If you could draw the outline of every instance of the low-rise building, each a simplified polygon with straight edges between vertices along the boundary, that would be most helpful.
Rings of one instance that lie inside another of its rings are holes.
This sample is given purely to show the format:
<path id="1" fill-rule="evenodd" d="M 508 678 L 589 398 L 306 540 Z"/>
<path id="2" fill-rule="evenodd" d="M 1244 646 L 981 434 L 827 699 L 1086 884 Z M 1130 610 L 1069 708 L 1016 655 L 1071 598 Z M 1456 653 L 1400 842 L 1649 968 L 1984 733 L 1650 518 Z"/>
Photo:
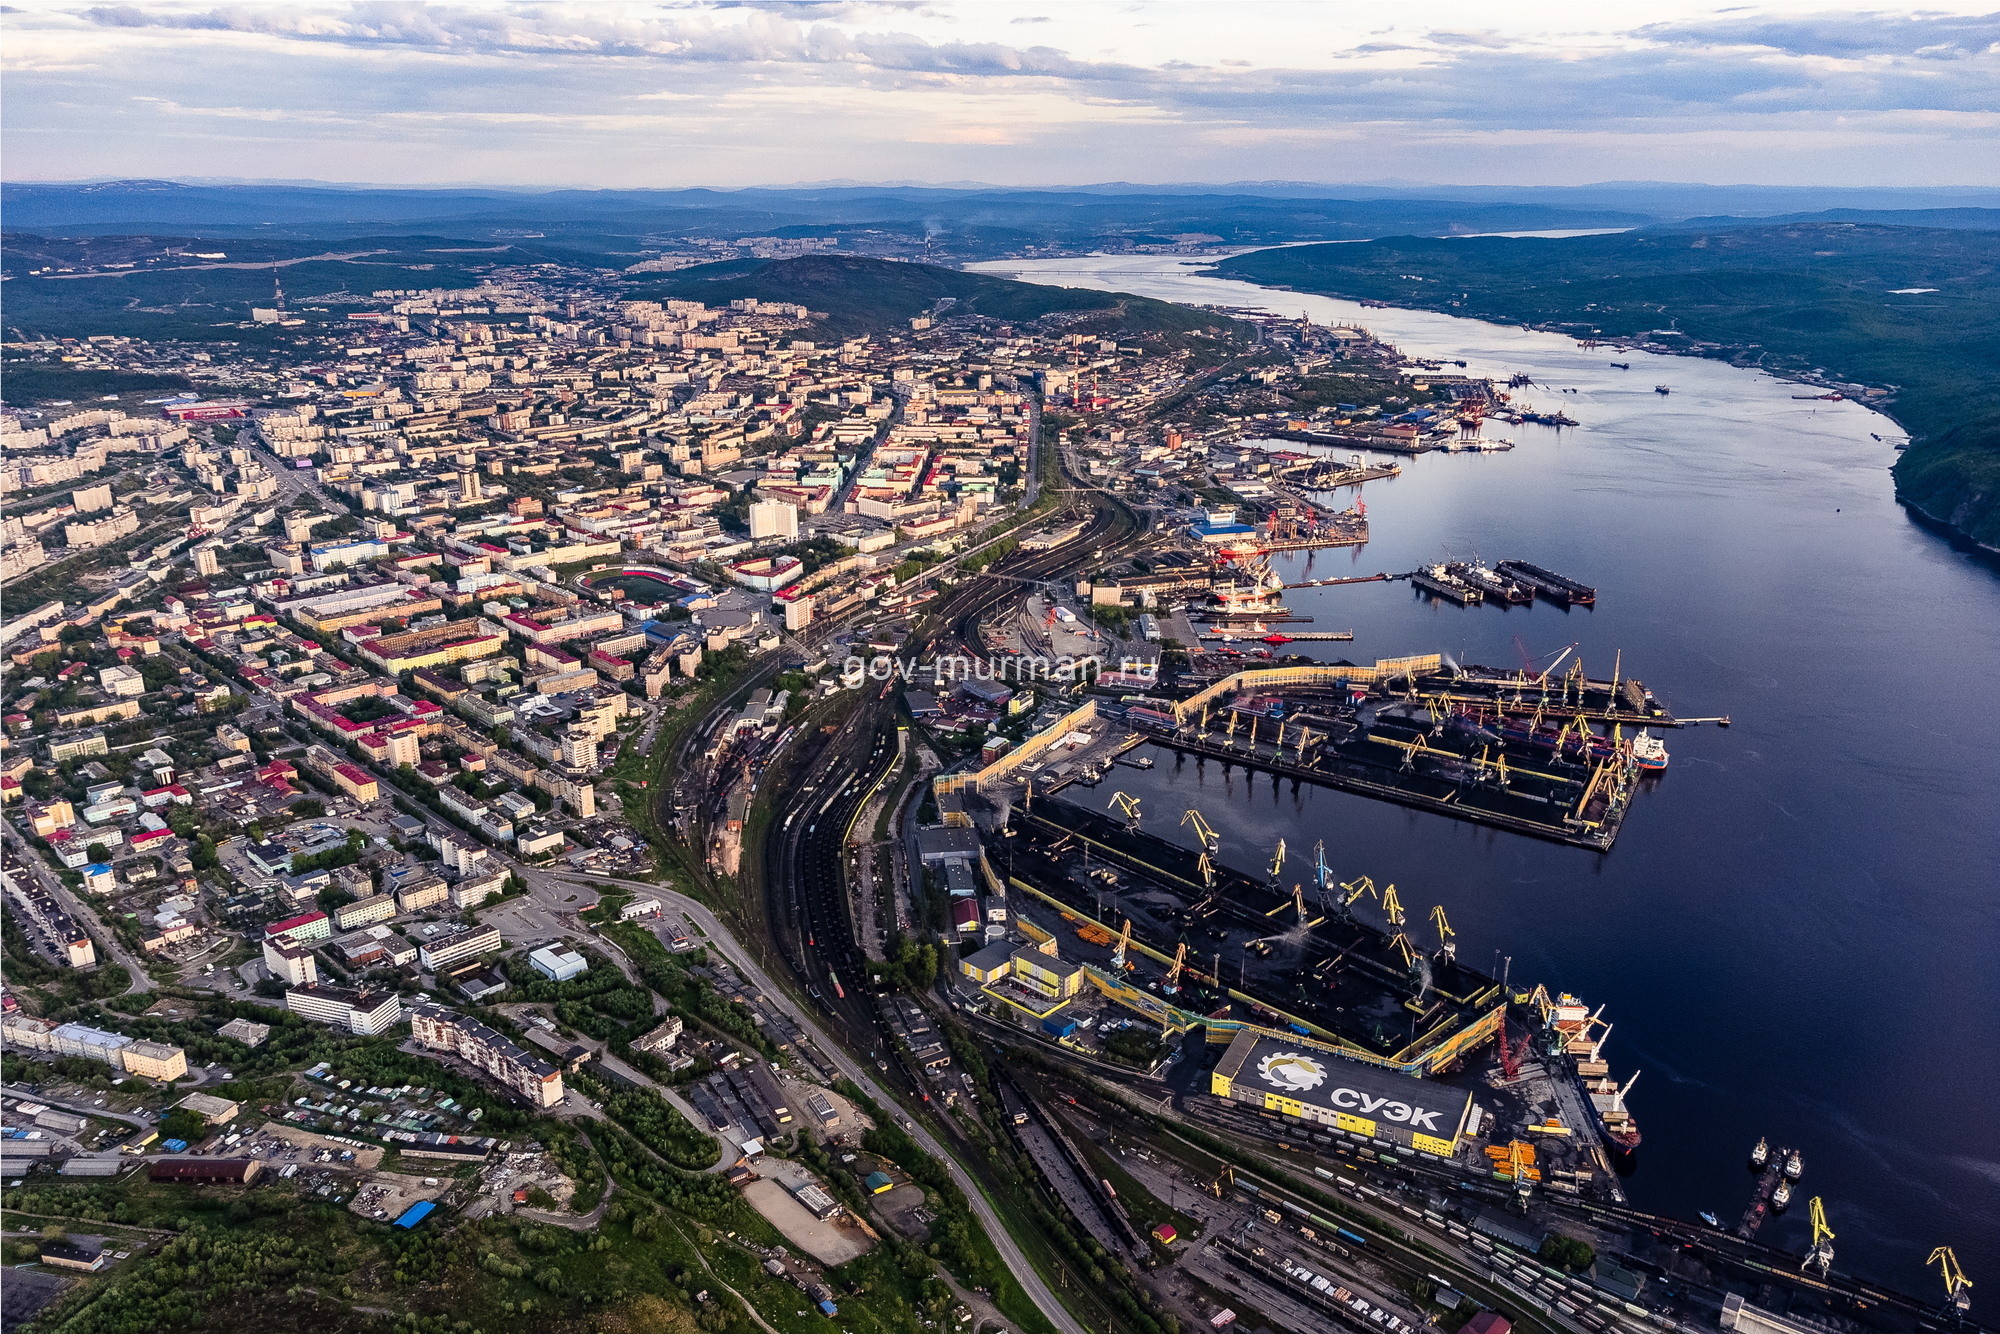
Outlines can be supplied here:
<path id="1" fill-rule="evenodd" d="M 556 982 L 566 981 L 587 971 L 587 961 L 577 952 L 566 947 L 550 946 L 530 952 L 529 961 L 536 970 Z"/>
<path id="2" fill-rule="evenodd" d="M 631 1044 L 637 1050 L 651 1052 L 665 1051 L 672 1048 L 683 1031 L 683 1020 L 676 1016 L 670 1016 L 654 1029 L 634 1040 Z"/>
<path id="3" fill-rule="evenodd" d="M 387 920 L 396 915 L 397 905 L 394 896 L 384 893 L 376 893 L 337 907 L 332 914 L 333 922 L 338 929 L 345 931 Z"/>
<path id="4" fill-rule="evenodd" d="M 239 1041 L 250 1047 L 255 1048 L 268 1038 L 271 1029 L 269 1025 L 254 1023 L 245 1019 L 237 1018 L 230 1021 L 217 1030 L 218 1036 Z"/>

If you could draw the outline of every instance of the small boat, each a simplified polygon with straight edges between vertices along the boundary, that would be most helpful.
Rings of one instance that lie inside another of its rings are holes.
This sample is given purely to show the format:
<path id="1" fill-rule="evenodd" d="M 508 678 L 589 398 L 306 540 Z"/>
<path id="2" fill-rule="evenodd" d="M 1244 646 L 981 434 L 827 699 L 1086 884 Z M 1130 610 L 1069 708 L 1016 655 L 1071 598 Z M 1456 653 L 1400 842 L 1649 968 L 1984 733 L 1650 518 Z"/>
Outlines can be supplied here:
<path id="1" fill-rule="evenodd" d="M 1699 1216 L 1703 1223 L 1710 1227 L 1719 1229 L 1721 1225 L 1719 1220 L 1716 1215 L 1708 1211 L 1701 1211 Z"/>
<path id="2" fill-rule="evenodd" d="M 1669 756 L 1662 740 L 1654 736 L 1648 731 L 1643 730 L 1632 740 L 1632 758 L 1638 769 L 1650 771 L 1664 770 L 1668 764 Z"/>
<path id="3" fill-rule="evenodd" d="M 1617 369 L 1626 370 L 1630 369 L 1630 363 L 1611 362 L 1610 365 Z"/>
<path id="4" fill-rule="evenodd" d="M 1655 392 L 1660 395 L 1664 396 L 1669 394 L 1670 390 L 1669 386 L 1663 384 L 1655 385 Z"/>
<path id="5" fill-rule="evenodd" d="M 1785 1163 L 1784 1174 L 1789 1181 L 1798 1181 L 1802 1174 L 1802 1159 L 1800 1153 L 1796 1150 L 1792 1150 Z"/>
<path id="6" fill-rule="evenodd" d="M 1781 1181 L 1772 1194 L 1770 1200 L 1771 1206 L 1774 1211 L 1781 1211 L 1787 1207 L 1790 1201 L 1792 1192 L 1790 1183 Z"/>
<path id="7" fill-rule="evenodd" d="M 1766 1138 L 1761 1137 L 1751 1153 L 1749 1161 L 1752 1168 L 1761 1169 L 1768 1160 L 1770 1151 Z"/>

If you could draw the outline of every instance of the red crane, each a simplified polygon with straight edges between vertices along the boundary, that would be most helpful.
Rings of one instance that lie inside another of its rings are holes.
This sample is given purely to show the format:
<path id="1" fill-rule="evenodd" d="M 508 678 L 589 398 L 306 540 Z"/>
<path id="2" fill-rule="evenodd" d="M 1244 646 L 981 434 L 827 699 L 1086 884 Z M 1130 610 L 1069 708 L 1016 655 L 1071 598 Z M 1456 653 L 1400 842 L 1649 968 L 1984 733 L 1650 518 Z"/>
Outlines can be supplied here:
<path id="1" fill-rule="evenodd" d="M 1499 1055 L 1505 1079 L 1512 1081 L 1518 1077 L 1520 1057 L 1524 1054 L 1528 1044 L 1526 1033 L 1520 1048 L 1511 1048 L 1508 1042 L 1506 1021 L 1503 1013 L 1498 1038 Z"/>

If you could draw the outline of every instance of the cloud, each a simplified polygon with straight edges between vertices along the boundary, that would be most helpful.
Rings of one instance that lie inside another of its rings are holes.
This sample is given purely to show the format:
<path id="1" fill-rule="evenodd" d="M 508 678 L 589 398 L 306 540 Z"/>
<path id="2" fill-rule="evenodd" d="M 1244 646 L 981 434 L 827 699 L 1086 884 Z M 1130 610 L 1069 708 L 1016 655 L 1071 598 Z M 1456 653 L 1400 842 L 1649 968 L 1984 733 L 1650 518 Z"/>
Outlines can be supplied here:
<path id="1" fill-rule="evenodd" d="M 102 161 L 182 156 L 196 125 L 241 126 L 241 152 L 320 157 L 345 134 L 358 154 L 421 140 L 411 173 L 462 180 L 437 159 L 491 153 L 522 174 L 649 153 L 746 172 L 783 162 L 768 179 L 913 175 L 904 146 L 935 144 L 944 178 L 1006 175 L 983 164 L 1019 161 L 1034 181 L 1054 170 L 1192 180 L 1204 151 L 1267 144 L 1255 165 L 1220 158 L 1229 176 L 1346 178 L 1443 172 L 1393 158 L 1353 170 L 1315 155 L 1356 144 L 1516 146 L 1557 155 L 1557 143 L 1627 144 L 1635 162 L 1620 175 L 1651 175 L 1669 142 L 1697 157 L 1718 142 L 1754 160 L 1788 162 L 1805 134 L 1817 145 L 1897 142 L 1956 181 L 1973 159 L 1958 148 L 1992 112 L 2000 68 L 2000 26 L 1993 17 L 1886 13 L 1773 16 L 1770 10 L 1708 10 L 1635 28 L 1489 12 L 1434 0 L 1374 29 L 1336 13 L 1303 35 L 1289 5 L 1075 3 L 1053 12 L 1033 0 L 919 3 L 514 3 L 510 0 L 310 0 L 284 5 L 129 0 L 78 10 L 37 8 L 8 20 L 5 138 L 10 151 L 31 143 L 49 164 L 69 152 L 80 175 Z M 213 171 L 255 175 L 235 160 Z M 299 175 L 292 160 L 266 174 Z"/>
<path id="2" fill-rule="evenodd" d="M 2000 41 L 2000 14 L 1965 16 L 1930 14 L 1918 16 L 1874 13 L 1831 13 L 1778 20 L 1747 18 L 1722 23 L 1656 24 L 1635 29 L 1635 35 L 1648 41 L 1675 46 L 1720 47 L 1755 47 L 1787 55 L 1850 58 L 1872 56 L 1911 56 L 1928 51 L 1947 50 L 1964 54 L 1991 53 Z"/>

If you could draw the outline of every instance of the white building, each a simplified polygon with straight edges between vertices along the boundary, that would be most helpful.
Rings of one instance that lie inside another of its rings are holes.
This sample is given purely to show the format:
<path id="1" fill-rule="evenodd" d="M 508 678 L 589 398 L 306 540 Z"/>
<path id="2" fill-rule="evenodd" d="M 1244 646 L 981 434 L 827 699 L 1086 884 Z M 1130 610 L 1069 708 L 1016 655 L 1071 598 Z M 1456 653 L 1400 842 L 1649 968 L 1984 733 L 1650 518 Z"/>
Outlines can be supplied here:
<path id="1" fill-rule="evenodd" d="M 534 968 L 553 981 L 562 982 L 587 972 L 588 963 L 580 954 L 566 947 L 548 946 L 532 952 L 529 956 L 529 961 Z"/>
<path id="2" fill-rule="evenodd" d="M 102 669 L 98 673 L 100 684 L 105 691 L 115 697 L 124 698 L 135 698 L 143 694 L 145 689 L 143 676 L 137 669 L 121 664 Z"/>
<path id="3" fill-rule="evenodd" d="M 769 499 L 756 502 L 748 509 L 752 540 L 775 537 L 795 541 L 799 535 L 798 510 L 794 504 L 782 500 Z"/>
<path id="4" fill-rule="evenodd" d="M 318 982 L 317 962 L 310 949 L 293 943 L 288 937 L 266 937 L 262 946 L 264 961 L 272 977 L 294 987 L 310 987 Z"/>
<path id="5" fill-rule="evenodd" d="M 324 985 L 291 988 L 286 994 L 287 1008 L 313 1021 L 325 1023 L 364 1036 L 378 1035 L 395 1026 L 402 1018 L 400 999 L 394 992 L 371 992 Z"/>

